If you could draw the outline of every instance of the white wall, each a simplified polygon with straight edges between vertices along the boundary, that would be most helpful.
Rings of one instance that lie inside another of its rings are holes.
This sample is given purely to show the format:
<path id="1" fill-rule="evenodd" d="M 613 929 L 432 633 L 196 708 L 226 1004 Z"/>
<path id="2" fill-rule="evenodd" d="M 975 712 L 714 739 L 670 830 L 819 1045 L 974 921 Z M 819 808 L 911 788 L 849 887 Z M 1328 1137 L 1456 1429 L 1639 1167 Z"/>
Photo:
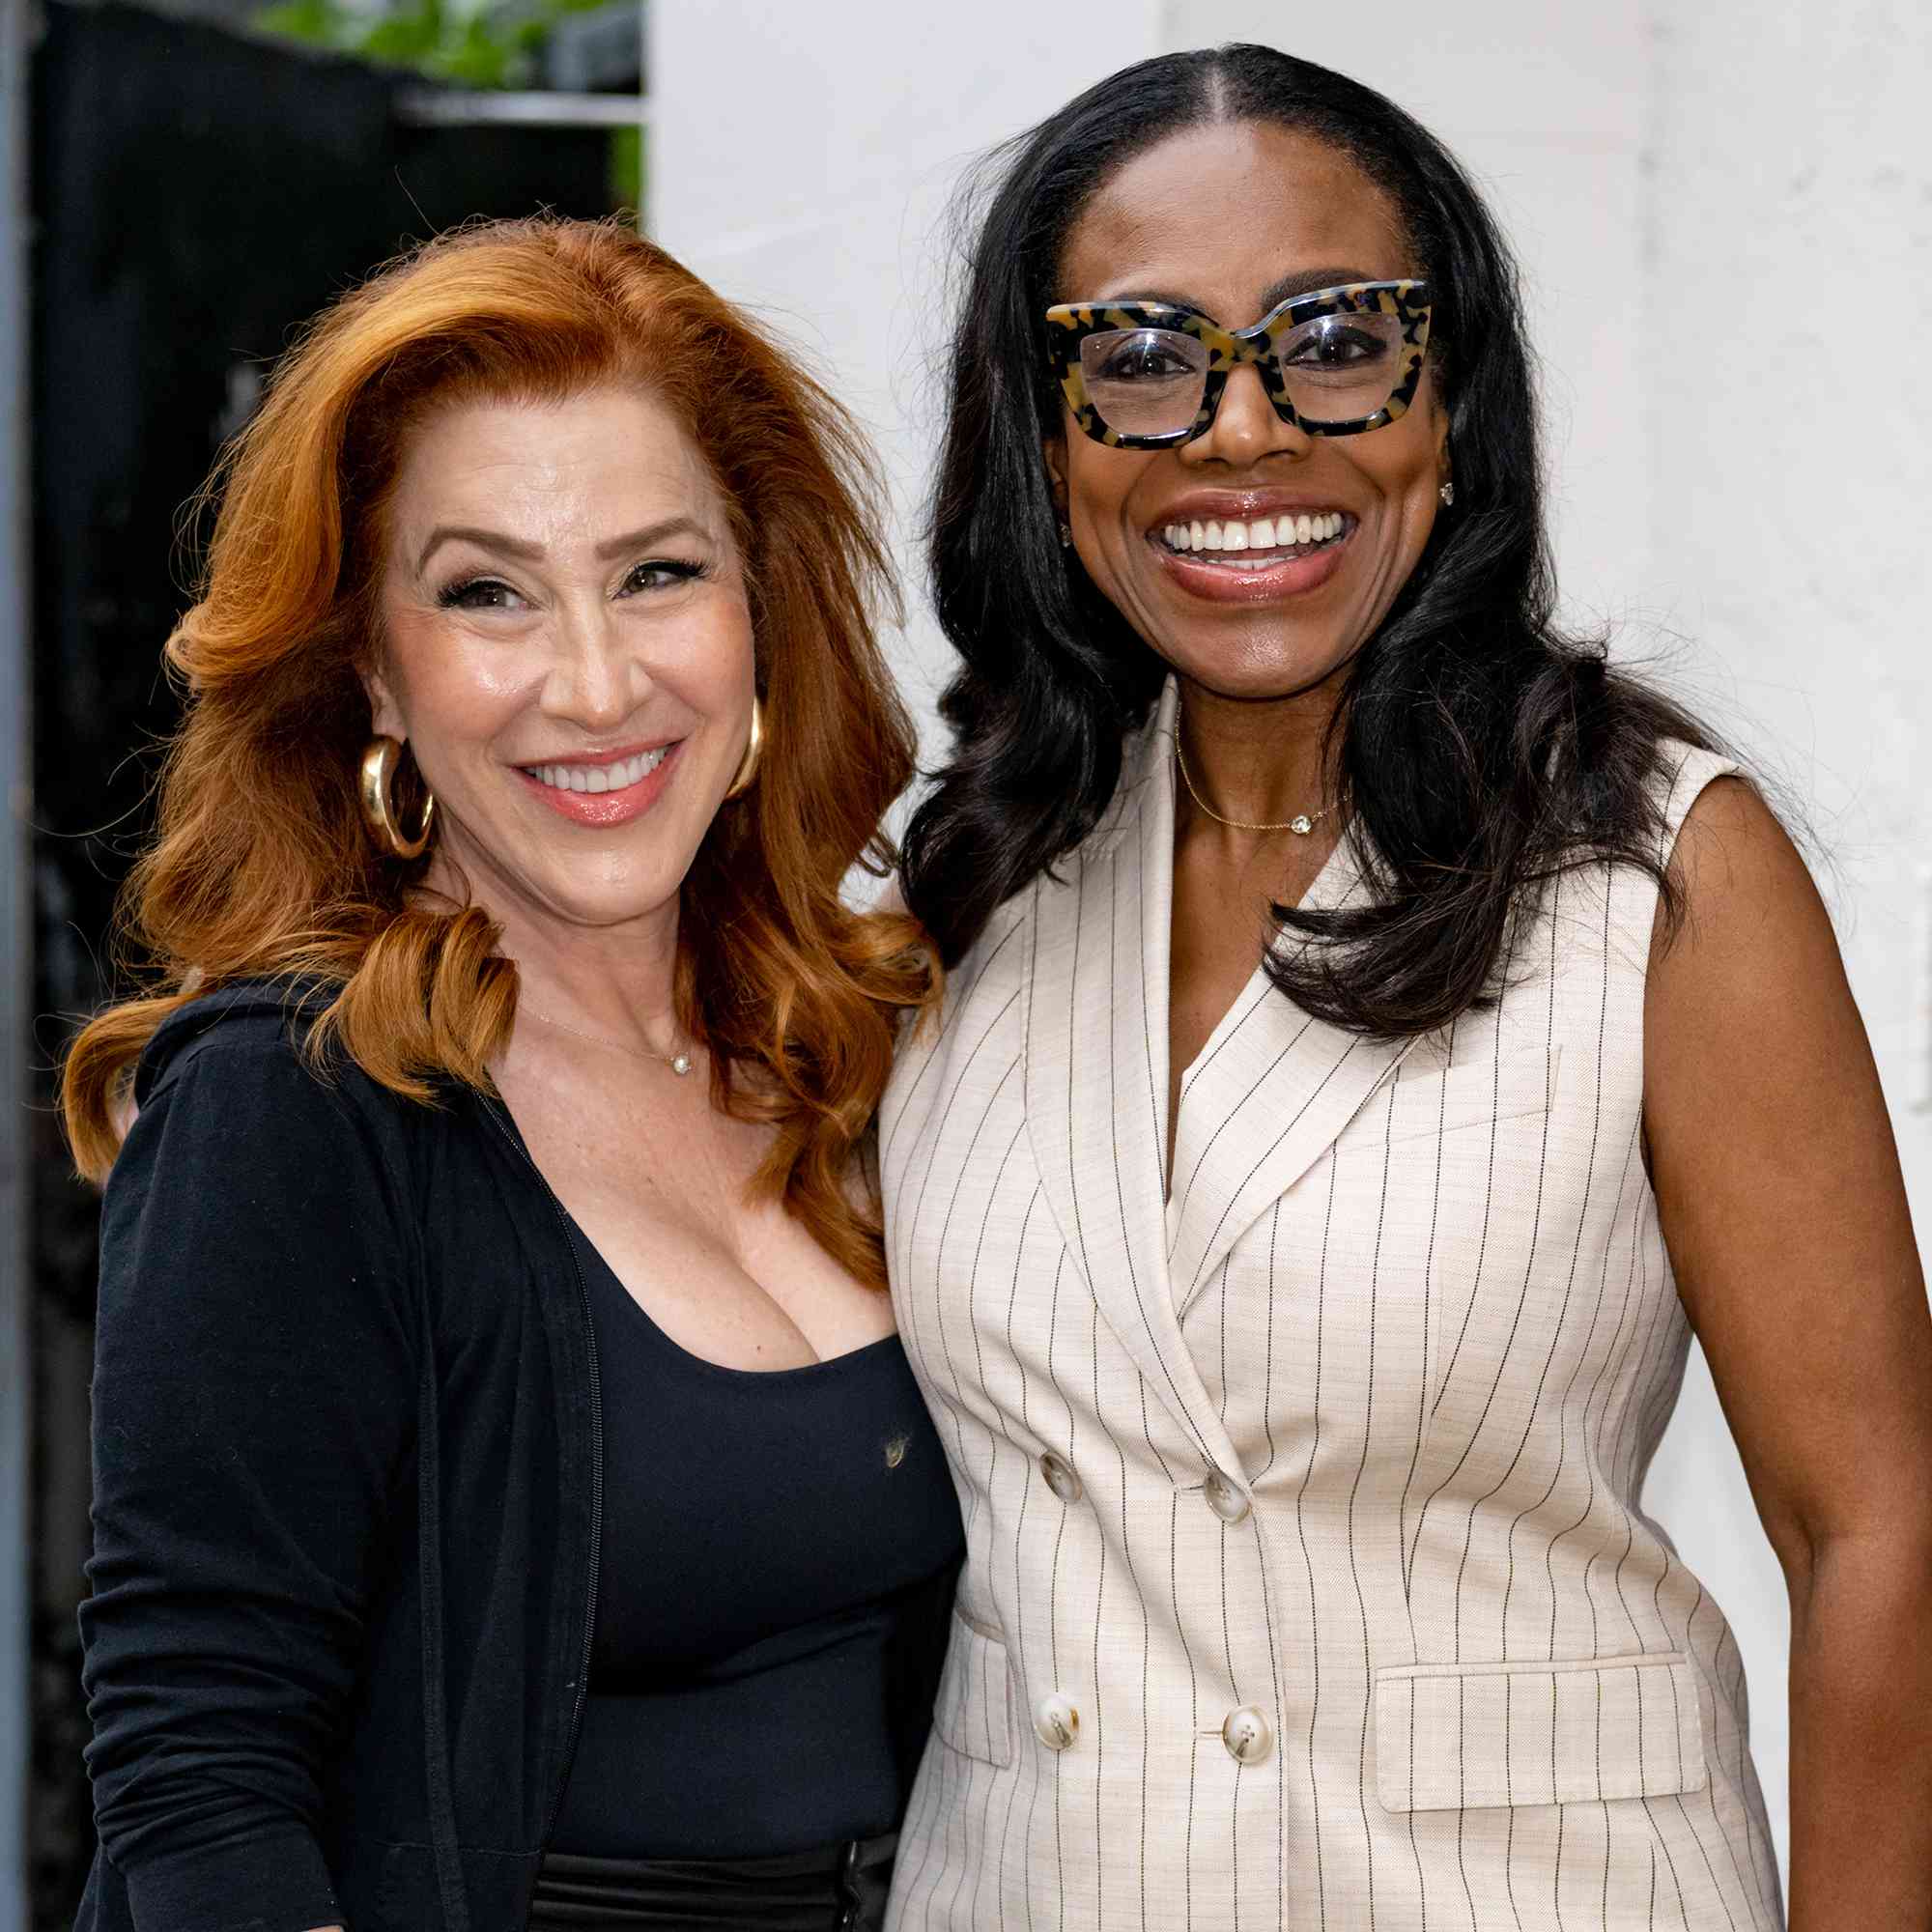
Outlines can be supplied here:
<path id="1" fill-rule="evenodd" d="M 1675 9 L 1651 36 L 1647 337 L 1653 596 L 1714 666 L 1712 708 L 1723 709 L 1790 779 L 1833 865 L 1841 938 L 1885 1075 L 1920 1227 L 1932 1211 L 1932 1115 L 1917 1110 L 1927 1079 L 1914 933 L 1918 867 L 1931 857 L 1921 760 L 1932 747 L 1932 656 L 1926 649 L 1932 485 L 1932 395 L 1916 336 L 1932 293 L 1932 41 L 1921 7 L 1899 0 L 1840 9 L 1812 1 L 1757 11 L 1742 33 L 1743 8 Z M 1690 329 L 1716 346 L 1690 356 L 1674 350 Z"/>
<path id="2" fill-rule="evenodd" d="M 1066 32 L 1066 12 L 999 0 L 942 11 L 841 0 L 785 9 L 717 0 L 653 7 L 653 230 L 725 293 L 767 308 L 810 345 L 884 449 L 901 506 L 901 556 L 917 583 L 916 527 L 936 418 L 930 364 L 941 339 L 939 218 L 959 165 L 1111 70 L 1154 51 L 1253 38 L 1339 68 L 1389 93 L 1450 142 L 1482 182 L 1523 257 L 1531 327 L 1544 358 L 1559 564 L 1572 615 L 1618 625 L 1623 655 L 1647 657 L 1679 637 L 1670 675 L 1722 729 L 1736 733 L 1806 801 L 1833 870 L 1827 881 L 1890 1096 L 1915 1205 L 1932 1211 L 1932 1115 L 1908 1110 L 1932 1069 L 1911 938 L 1919 856 L 1932 857 L 1916 759 L 1926 751 L 1932 657 L 1921 645 L 1932 469 L 1932 387 L 1917 364 L 1917 323 L 1932 297 L 1932 172 L 1923 103 L 1932 97 L 1932 44 L 1909 0 L 1673 6 L 1639 0 L 1594 9 L 1494 0 L 1449 11 L 1418 0 L 1302 13 L 1271 0 L 1120 0 L 1100 36 Z M 1782 1859 L 1786 1838 L 1785 1597 L 1700 1358 L 1694 1353 L 1683 1402 L 1649 1485 L 1648 1502 L 1732 1619 L 1752 1686 L 1755 1747 Z M 918 606 L 894 659 L 937 754 L 930 700 L 948 672 L 945 644 Z"/>

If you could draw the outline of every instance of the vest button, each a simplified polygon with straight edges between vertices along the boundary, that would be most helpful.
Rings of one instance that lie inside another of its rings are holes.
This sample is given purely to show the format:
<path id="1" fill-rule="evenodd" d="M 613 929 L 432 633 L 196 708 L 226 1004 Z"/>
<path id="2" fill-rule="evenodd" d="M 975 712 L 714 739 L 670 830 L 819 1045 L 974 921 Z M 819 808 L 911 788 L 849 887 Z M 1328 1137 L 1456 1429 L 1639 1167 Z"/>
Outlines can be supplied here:
<path id="1" fill-rule="evenodd" d="M 1264 1714 L 1257 1708 L 1250 1706 L 1237 1709 L 1227 1716 L 1221 1733 L 1223 1742 L 1231 1756 L 1240 1765 L 1258 1764 L 1266 1757 L 1273 1742 L 1271 1729 Z"/>
<path id="2" fill-rule="evenodd" d="M 1034 1719 L 1035 1729 L 1042 1744 L 1052 1750 L 1064 1751 L 1076 1741 L 1079 1722 L 1078 1711 L 1069 1700 L 1058 1692 L 1051 1692 L 1041 1698 L 1036 1707 Z"/>
<path id="3" fill-rule="evenodd" d="M 1039 1466 L 1046 1482 L 1053 1492 L 1062 1502 L 1070 1505 L 1080 1501 L 1084 1493 L 1084 1488 L 1077 1474 L 1068 1462 L 1050 1449 L 1039 1457 Z"/>
<path id="4" fill-rule="evenodd" d="M 1205 1499 L 1211 1510 L 1226 1522 L 1233 1523 L 1242 1520 L 1250 1512 L 1250 1500 L 1236 1484 L 1218 1468 L 1211 1468 L 1203 1486 Z"/>

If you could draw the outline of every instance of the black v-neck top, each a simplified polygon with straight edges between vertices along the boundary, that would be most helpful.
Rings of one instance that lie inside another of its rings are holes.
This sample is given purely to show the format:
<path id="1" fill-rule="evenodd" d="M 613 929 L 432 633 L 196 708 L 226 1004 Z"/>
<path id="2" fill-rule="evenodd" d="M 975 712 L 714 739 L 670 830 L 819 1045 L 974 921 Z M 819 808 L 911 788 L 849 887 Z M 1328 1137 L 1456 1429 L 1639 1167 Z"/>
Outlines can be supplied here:
<path id="1" fill-rule="evenodd" d="M 570 1233 L 590 1300 L 602 1398 L 604 1513 L 591 1671 L 580 1740 L 551 1847 L 563 1853 L 616 1858 L 761 1856 L 881 1834 L 898 1824 L 924 1740 L 962 1542 L 957 1504 L 938 1440 L 896 1335 L 817 1364 L 778 1372 L 742 1372 L 693 1356 L 654 1324 L 573 1222 Z"/>

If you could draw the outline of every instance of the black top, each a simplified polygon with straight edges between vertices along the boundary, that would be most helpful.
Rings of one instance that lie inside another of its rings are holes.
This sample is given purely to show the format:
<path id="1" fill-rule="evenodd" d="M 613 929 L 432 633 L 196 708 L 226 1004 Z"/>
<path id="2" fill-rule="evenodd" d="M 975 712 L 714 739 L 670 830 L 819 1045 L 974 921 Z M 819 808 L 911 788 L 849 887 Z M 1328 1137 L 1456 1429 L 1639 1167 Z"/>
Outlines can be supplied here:
<path id="1" fill-rule="evenodd" d="M 896 1336 L 794 1371 L 742 1372 L 689 1354 L 653 1322 L 573 1223 L 571 1233 L 589 1292 L 603 1402 L 604 1526 L 588 1703 L 553 1848 L 600 1857 L 744 1857 L 797 1851 L 894 1830 L 905 1807 L 924 1725 L 904 1719 L 930 1707 L 931 1684 L 917 1681 L 947 1617 L 953 1569 L 962 1551 L 958 1512 L 941 1449 Z"/>
<path id="2" fill-rule="evenodd" d="M 105 1192 L 94 1405 L 95 1549 L 81 1620 L 94 1739 L 88 1753 L 101 1847 L 77 1923 L 88 1932 L 292 1932 L 345 1921 L 360 1932 L 499 1932 L 522 1924 L 575 1745 L 601 1544 L 601 1408 L 587 1296 L 562 1214 L 494 1103 L 452 1086 L 434 1108 L 400 1099 L 345 1064 L 325 1084 L 304 1064 L 283 988 L 252 984 L 207 996 L 171 1016 L 144 1053 L 135 1089 L 140 1110 Z"/>

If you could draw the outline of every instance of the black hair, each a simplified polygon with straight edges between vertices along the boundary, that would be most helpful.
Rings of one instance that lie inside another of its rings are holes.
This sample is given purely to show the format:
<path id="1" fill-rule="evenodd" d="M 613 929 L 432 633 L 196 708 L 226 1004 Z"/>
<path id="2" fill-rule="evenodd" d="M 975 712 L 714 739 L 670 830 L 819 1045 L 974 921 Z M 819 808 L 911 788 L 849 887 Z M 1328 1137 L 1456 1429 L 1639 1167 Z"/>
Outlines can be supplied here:
<path id="1" fill-rule="evenodd" d="M 1269 949 L 1272 980 L 1303 1009 L 1361 1034 L 1395 1039 L 1435 1029 L 1492 996 L 1509 935 L 1553 875 L 1580 865 L 1626 862 L 1653 874 L 1673 921 L 1679 900 L 1664 868 L 1658 778 L 1662 738 L 1711 748 L 1711 735 L 1670 700 L 1608 666 L 1605 646 L 1561 635 L 1544 519 L 1535 390 L 1515 260 L 1470 179 L 1442 144 L 1394 103 L 1347 76 L 1264 46 L 1237 44 L 1150 59 L 1104 79 L 990 157 L 996 175 L 969 247 L 930 535 L 938 620 L 964 662 L 939 707 L 955 735 L 954 753 L 912 818 L 904 844 L 904 895 L 952 964 L 971 946 L 993 910 L 1092 832 L 1118 785 L 1124 734 L 1145 720 L 1166 668 L 1061 546 L 1041 448 L 1063 415 L 1039 339 L 1068 233 L 1096 190 L 1125 162 L 1179 130 L 1206 123 L 1258 121 L 1310 134 L 1347 156 L 1388 196 L 1433 292 L 1431 360 L 1449 419 L 1455 497 L 1382 623 L 1350 663 L 1334 726 L 1340 783 L 1367 838 L 1368 898 L 1345 911 L 1273 910 L 1281 929 L 1305 943 Z"/>

